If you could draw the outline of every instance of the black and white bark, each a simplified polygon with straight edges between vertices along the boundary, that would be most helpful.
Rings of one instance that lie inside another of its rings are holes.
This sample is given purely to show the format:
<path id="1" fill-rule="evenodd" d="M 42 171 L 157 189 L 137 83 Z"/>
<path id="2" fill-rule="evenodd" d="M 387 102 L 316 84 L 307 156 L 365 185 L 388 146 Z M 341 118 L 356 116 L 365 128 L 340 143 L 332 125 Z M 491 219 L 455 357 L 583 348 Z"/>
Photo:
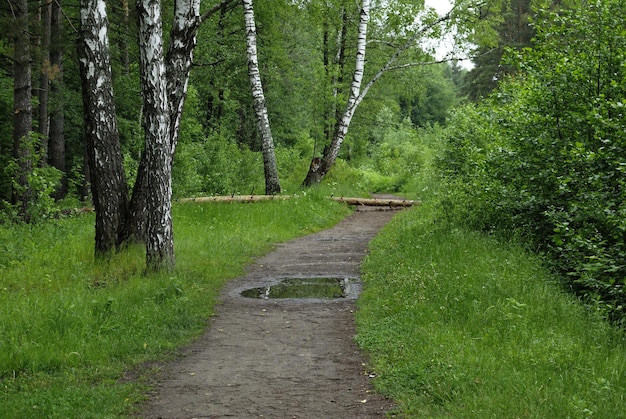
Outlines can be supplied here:
<path id="1" fill-rule="evenodd" d="M 147 183 L 148 193 L 146 207 L 148 216 L 146 244 L 146 261 L 148 269 L 156 271 L 172 268 L 175 264 L 172 217 L 171 213 L 173 144 L 170 135 L 170 117 L 162 29 L 161 0 L 137 0 L 137 7 L 139 22 L 139 37 L 141 84 L 144 108 L 145 151 L 147 167 Z"/>
<path id="2" fill-rule="evenodd" d="M 333 165 L 339 153 L 341 145 L 348 131 L 349 126 L 356 109 L 362 99 L 361 92 L 361 86 L 364 74 L 367 39 L 367 29 L 370 17 L 370 0 L 362 0 L 358 31 L 355 69 L 354 71 L 347 103 L 346 108 L 338 122 L 330 145 L 326 148 L 322 157 L 318 165 L 311 165 L 310 169 L 304 181 L 304 186 L 311 186 L 320 182 Z"/>
<path id="3" fill-rule="evenodd" d="M 17 207 L 20 218 L 25 222 L 31 222 L 31 206 L 33 195 L 29 180 L 30 175 L 33 169 L 33 142 L 32 129 L 33 111 L 31 101 L 32 97 L 30 36 L 28 4 L 28 0 L 9 0 L 9 4 L 13 13 L 15 26 L 14 31 L 14 89 L 13 93 L 14 105 L 13 116 L 14 120 L 13 141 L 13 156 L 17 163 L 17 172 L 15 176 L 12 198 L 13 202 Z"/>
<path id="4" fill-rule="evenodd" d="M 197 32 L 201 22 L 200 11 L 200 0 L 175 0 L 174 20 L 170 33 L 170 38 L 166 58 L 167 88 L 169 103 L 169 111 L 171 126 L 170 134 L 171 152 L 174 155 L 179 136 L 184 104 L 188 86 L 190 71 L 193 61 L 193 53 L 197 43 Z"/>
<path id="5" fill-rule="evenodd" d="M 262 139 L 262 148 L 265 178 L 265 191 L 267 195 L 273 195 L 281 192 L 281 189 L 275 155 L 274 145 L 260 73 L 258 63 L 256 33 L 256 27 L 252 0 L 242 0 L 244 11 L 245 28 L 246 32 L 247 49 L 248 67 L 254 107 L 257 121 L 257 128 Z"/>
<path id="6" fill-rule="evenodd" d="M 369 0 L 363 0 L 361 9 L 357 43 L 356 64 L 347 105 L 342 115 L 338 120 L 331 144 L 325 148 L 323 155 L 318 164 L 312 164 L 302 185 L 309 186 L 320 183 L 322 179 L 332 167 L 339 153 L 341 146 L 348 132 L 351 121 L 357 108 L 377 81 L 387 72 L 412 66 L 431 64 L 436 62 L 422 62 L 399 65 L 395 64 L 402 55 L 420 39 L 428 34 L 439 25 L 452 19 L 453 14 L 459 6 L 454 6 L 448 13 L 426 24 L 410 36 L 392 55 L 387 61 L 361 89 L 365 66 L 365 56 L 367 41 L 367 29 L 369 17 Z"/>
<path id="7" fill-rule="evenodd" d="M 215 7 L 201 17 L 200 12 L 200 0 L 175 0 L 174 20 L 170 32 L 170 38 L 167 53 L 165 58 L 169 115 L 170 121 L 170 145 L 172 156 L 174 155 L 179 136 L 183 110 L 191 67 L 193 63 L 193 52 L 197 43 L 197 33 L 201 23 L 219 9 Z M 145 242 L 146 238 L 147 220 L 146 201 L 148 197 L 147 190 L 148 168 L 145 152 L 141 159 L 131 201 L 129 229 L 126 235 L 134 241 Z M 225 4 L 234 0 L 224 0 L 221 4 Z"/>
<path id="8" fill-rule="evenodd" d="M 81 0 L 80 17 L 80 33 L 78 47 L 86 131 L 86 148 L 88 156 L 91 186 L 96 216 L 96 228 L 95 251 L 97 257 L 105 256 L 116 250 L 121 243 L 120 239 L 127 213 L 127 186 L 122 163 L 113 92 L 108 31 L 108 21 L 105 0 Z"/>

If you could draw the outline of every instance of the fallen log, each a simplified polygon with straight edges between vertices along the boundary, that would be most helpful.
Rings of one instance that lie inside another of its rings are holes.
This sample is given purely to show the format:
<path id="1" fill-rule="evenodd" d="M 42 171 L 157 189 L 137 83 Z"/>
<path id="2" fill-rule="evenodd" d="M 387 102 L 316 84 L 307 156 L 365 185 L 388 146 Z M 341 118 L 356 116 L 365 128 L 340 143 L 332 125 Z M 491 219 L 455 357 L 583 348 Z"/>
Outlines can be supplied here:
<path id="1" fill-rule="evenodd" d="M 409 207 L 414 205 L 415 201 L 411 200 L 393 199 L 367 198 L 338 197 L 331 197 L 333 200 L 351 205 L 376 206 L 401 207 Z"/>
<path id="2" fill-rule="evenodd" d="M 178 202 L 239 202 L 248 203 L 260 201 L 273 200 L 283 200 L 291 198 L 291 196 L 285 195 L 235 195 L 231 196 L 214 196 L 202 197 L 184 198 L 178 199 Z"/>
<path id="3" fill-rule="evenodd" d="M 248 203 L 271 200 L 283 200 L 295 197 L 288 195 L 234 195 L 232 196 L 215 196 L 188 198 L 181 198 L 177 202 L 239 202 Z M 365 206 L 398 207 L 409 207 L 415 204 L 414 200 L 391 199 L 369 198 L 347 197 L 331 197 L 332 200 L 350 205 Z"/>

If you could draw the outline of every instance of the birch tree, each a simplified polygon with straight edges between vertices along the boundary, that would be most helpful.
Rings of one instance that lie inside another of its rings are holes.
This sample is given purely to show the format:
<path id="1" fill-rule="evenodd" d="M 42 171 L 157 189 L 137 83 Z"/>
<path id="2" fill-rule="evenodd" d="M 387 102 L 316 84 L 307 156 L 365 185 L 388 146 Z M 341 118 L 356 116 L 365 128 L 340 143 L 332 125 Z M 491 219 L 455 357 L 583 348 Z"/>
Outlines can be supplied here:
<path id="1" fill-rule="evenodd" d="M 180 132 L 182 115 L 193 59 L 193 53 L 197 43 L 197 32 L 202 23 L 224 7 L 236 0 L 223 0 L 218 4 L 208 10 L 201 16 L 200 11 L 200 0 L 176 0 L 174 6 L 174 18 L 170 33 L 167 53 L 165 58 L 169 120 L 171 125 L 169 145 L 173 160 Z M 127 239 L 142 242 L 147 242 L 147 222 L 148 216 L 147 209 L 148 189 L 147 182 L 149 170 L 145 152 L 140 161 L 130 205 L 130 214 L 125 235 Z"/>
<path id="2" fill-rule="evenodd" d="M 367 28 L 370 17 L 370 0 L 363 0 L 361 5 L 358 32 L 356 56 L 356 62 L 350 89 L 349 96 L 346 108 L 336 127 L 330 146 L 325 149 L 323 157 L 318 164 L 312 162 L 310 169 L 304 181 L 304 186 L 310 186 L 319 183 L 324 176 L 330 169 L 333 165 L 337 157 L 344 138 L 348 131 L 349 126 L 357 106 L 362 101 L 361 90 L 361 86 L 364 74 L 367 37 Z"/>
<path id="3" fill-rule="evenodd" d="M 173 229 L 171 211 L 173 146 L 170 135 L 170 118 L 162 31 L 161 0 L 138 0 L 140 61 L 142 94 L 144 107 L 145 151 L 148 174 L 147 178 L 148 196 L 146 208 L 148 216 L 146 244 L 146 262 L 149 270 L 169 269 L 175 265 L 174 252 Z"/>
<path id="4" fill-rule="evenodd" d="M 396 29 L 396 33 L 402 34 L 405 41 L 398 46 L 394 46 L 394 51 L 383 65 L 372 76 L 366 84 L 362 87 L 365 71 L 368 25 L 370 18 L 370 0 L 362 0 L 361 5 L 357 39 L 356 58 L 355 66 L 346 107 L 336 125 L 331 143 L 325 149 L 321 159 L 314 158 L 303 184 L 305 186 L 311 186 L 319 183 L 332 167 L 339 153 L 342 144 L 347 134 L 355 112 L 370 90 L 385 73 L 391 71 L 418 65 L 432 64 L 443 61 L 421 61 L 398 64 L 400 57 L 404 54 L 421 39 L 436 39 L 454 26 L 459 22 L 463 22 L 466 29 L 459 32 L 459 36 L 471 37 L 471 32 L 479 32 L 483 30 L 477 23 L 486 20 L 490 15 L 490 11 L 497 6 L 498 0 L 475 1 L 467 0 L 459 0 L 449 12 L 439 17 L 433 10 L 425 10 L 419 17 L 419 27 L 411 33 L 408 28 Z M 444 61 L 454 60 L 453 56 Z M 411 16 L 412 21 L 416 20 L 415 16 Z"/>
<path id="5" fill-rule="evenodd" d="M 274 149 L 274 145 L 259 68 L 257 52 L 256 29 L 253 5 L 253 0 L 242 0 L 244 11 L 244 15 L 246 35 L 248 67 L 254 107 L 257 123 L 257 128 L 262 139 L 262 150 L 264 166 L 265 180 L 265 193 L 268 195 L 273 195 L 281 192 L 278 172 Z"/>
<path id="6" fill-rule="evenodd" d="M 161 4 L 161 0 L 138 0 L 141 84 L 144 108 L 145 152 L 140 165 L 130 206 L 128 202 L 127 186 L 123 170 L 113 97 L 106 5 L 104 0 L 81 0 L 81 28 L 79 48 L 87 138 L 96 220 L 96 255 L 103 255 L 116 249 L 133 236 L 146 242 L 146 265 L 151 270 L 169 269 L 175 264 L 171 208 L 172 184 L 172 163 L 180 128 L 180 124 L 196 40 L 197 30 L 203 18 L 208 18 L 223 5 L 235 0 L 225 0 L 200 17 L 200 0 L 175 0 L 174 19 L 167 56 L 164 56 Z"/>
<path id="7" fill-rule="evenodd" d="M 80 30 L 78 48 L 82 86 L 86 133 L 86 146 L 89 163 L 93 200 L 96 216 L 96 225 L 95 250 L 96 256 L 105 256 L 118 248 L 122 241 L 124 224 L 127 220 L 127 207 L 128 203 L 127 186 L 122 162 L 113 91 L 108 32 L 108 19 L 104 0 L 80 0 Z"/>

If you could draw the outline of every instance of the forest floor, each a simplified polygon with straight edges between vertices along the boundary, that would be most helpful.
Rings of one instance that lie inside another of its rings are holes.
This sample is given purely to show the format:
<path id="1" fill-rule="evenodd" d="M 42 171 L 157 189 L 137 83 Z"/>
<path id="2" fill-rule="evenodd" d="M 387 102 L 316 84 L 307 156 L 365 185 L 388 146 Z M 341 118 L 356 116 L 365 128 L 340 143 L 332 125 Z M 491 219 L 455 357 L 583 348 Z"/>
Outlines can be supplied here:
<path id="1" fill-rule="evenodd" d="M 191 345 L 181 350 L 180 356 L 170 363 L 159 366 L 149 399 L 142 407 L 140 416 L 148 418 L 218 418 L 229 417 L 252 418 L 364 418 L 384 416 L 393 406 L 391 402 L 373 391 L 365 357 L 359 350 L 354 340 L 355 332 L 354 316 L 356 292 L 341 298 L 324 299 L 304 298 L 245 298 L 240 295 L 243 290 L 270 285 L 284 278 L 352 278 L 358 282 L 361 261 L 367 253 L 367 244 L 397 212 L 369 207 L 362 207 L 332 228 L 281 244 L 273 251 L 250 265 L 245 276 L 231 281 L 223 291 L 207 332 Z"/>

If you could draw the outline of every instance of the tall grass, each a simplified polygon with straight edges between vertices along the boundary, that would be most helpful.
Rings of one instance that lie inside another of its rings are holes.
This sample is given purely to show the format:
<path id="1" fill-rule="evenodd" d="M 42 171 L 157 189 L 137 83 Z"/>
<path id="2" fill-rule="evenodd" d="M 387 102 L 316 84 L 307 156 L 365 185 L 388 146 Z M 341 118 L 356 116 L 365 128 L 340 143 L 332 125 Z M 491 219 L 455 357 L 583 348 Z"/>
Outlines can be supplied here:
<path id="1" fill-rule="evenodd" d="M 145 255 L 142 247 L 132 247 L 103 262 L 93 261 L 93 216 L 61 220 L 37 226 L 0 226 L 0 417 L 23 418 L 90 418 L 117 417 L 130 413 L 144 390 L 139 380 L 124 380 L 124 374 L 143 361 L 161 359 L 203 331 L 212 312 L 216 296 L 226 280 L 242 274 L 245 266 L 252 258 L 269 250 L 274 243 L 330 226 L 348 213 L 347 209 L 313 192 L 298 199 L 247 204 L 217 204 L 179 203 L 174 206 L 174 227 L 177 267 L 173 273 L 145 276 Z"/>
<path id="2" fill-rule="evenodd" d="M 434 205 L 425 204 L 396 218 L 371 245 L 371 252 L 363 267 L 365 286 L 357 314 L 358 342 L 370 355 L 377 389 L 397 401 L 397 414 L 402 417 L 497 418 L 622 418 L 626 417 L 626 341 L 622 332 L 608 325 L 559 288 L 539 258 L 511 243 L 506 243 L 457 227 L 436 222 Z"/>

